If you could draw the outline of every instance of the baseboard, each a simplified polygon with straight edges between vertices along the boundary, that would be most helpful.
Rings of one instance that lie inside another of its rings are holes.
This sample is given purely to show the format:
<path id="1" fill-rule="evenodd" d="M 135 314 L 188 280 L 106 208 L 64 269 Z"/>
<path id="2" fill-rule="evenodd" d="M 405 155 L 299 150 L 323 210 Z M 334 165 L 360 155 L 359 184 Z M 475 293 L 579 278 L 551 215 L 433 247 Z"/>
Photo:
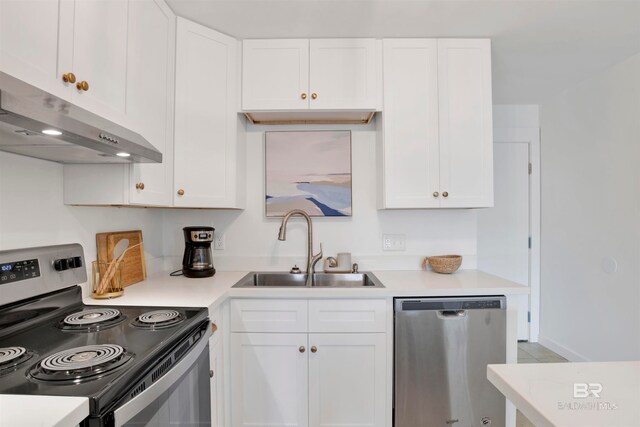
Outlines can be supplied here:
<path id="1" fill-rule="evenodd" d="M 541 333 L 538 337 L 538 343 L 543 346 L 553 351 L 571 362 L 588 362 L 592 360 L 563 346 L 553 340 L 543 336 Z"/>

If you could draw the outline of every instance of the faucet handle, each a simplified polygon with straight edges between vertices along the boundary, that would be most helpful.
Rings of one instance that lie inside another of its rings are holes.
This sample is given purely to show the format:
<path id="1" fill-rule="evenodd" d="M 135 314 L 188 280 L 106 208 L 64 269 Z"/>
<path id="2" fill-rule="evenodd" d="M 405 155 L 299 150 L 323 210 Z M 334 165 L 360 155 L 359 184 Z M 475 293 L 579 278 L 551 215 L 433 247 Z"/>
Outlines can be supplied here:
<path id="1" fill-rule="evenodd" d="M 315 266 L 319 260 L 323 258 L 323 252 L 322 243 L 320 243 L 320 252 L 317 254 L 313 255 L 311 261 L 310 259 L 311 269 L 310 273 L 313 274 L 315 271 Z"/>

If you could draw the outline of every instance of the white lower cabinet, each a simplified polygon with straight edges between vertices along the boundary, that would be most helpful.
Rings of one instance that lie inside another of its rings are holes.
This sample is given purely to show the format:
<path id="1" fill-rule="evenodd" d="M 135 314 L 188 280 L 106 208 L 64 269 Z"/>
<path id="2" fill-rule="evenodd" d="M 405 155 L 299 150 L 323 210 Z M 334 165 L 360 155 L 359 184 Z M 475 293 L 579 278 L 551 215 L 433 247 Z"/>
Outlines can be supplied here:
<path id="1" fill-rule="evenodd" d="M 221 341 L 212 337 L 209 342 L 210 348 L 210 361 L 211 387 L 210 391 L 211 395 L 211 418 L 212 426 L 217 427 L 222 427 L 224 424 L 224 406 L 223 373 L 223 350 Z"/>
<path id="2" fill-rule="evenodd" d="M 231 333 L 231 399 L 232 423 L 233 427 L 250 426 L 265 426 L 278 427 L 290 426 L 303 427 L 308 425 L 308 399 L 307 334 L 297 333 Z"/>
<path id="3" fill-rule="evenodd" d="M 335 305 L 335 315 L 341 318 L 375 318 L 385 303 L 381 300 L 231 300 L 231 314 L 230 355 L 231 423 L 232 427 L 255 426 L 282 426 L 339 427 L 354 426 L 385 427 L 387 418 L 387 374 L 387 337 L 384 329 L 380 332 L 374 321 L 369 322 L 372 332 L 362 332 L 363 326 L 360 321 L 355 331 L 351 323 L 345 321 L 343 330 L 336 330 L 334 322 L 325 331 L 317 327 L 329 320 L 330 306 Z M 248 307 L 251 313 L 270 313 L 270 319 L 276 311 L 292 319 L 291 313 L 308 313 L 308 320 L 280 324 L 280 331 L 271 330 L 267 332 L 258 324 L 247 322 L 250 315 Z M 309 305 L 309 310 L 300 310 L 300 304 Z M 305 332 L 300 332 L 300 325 L 305 325 Z M 373 313 L 364 317 L 361 313 Z"/>
<path id="4" fill-rule="evenodd" d="M 326 334 L 309 334 L 309 425 L 313 427 L 345 427 L 349 426 L 370 427 L 384 427 L 386 399 L 385 378 L 386 354 L 386 333 L 362 334 L 350 334 L 328 333 Z"/>

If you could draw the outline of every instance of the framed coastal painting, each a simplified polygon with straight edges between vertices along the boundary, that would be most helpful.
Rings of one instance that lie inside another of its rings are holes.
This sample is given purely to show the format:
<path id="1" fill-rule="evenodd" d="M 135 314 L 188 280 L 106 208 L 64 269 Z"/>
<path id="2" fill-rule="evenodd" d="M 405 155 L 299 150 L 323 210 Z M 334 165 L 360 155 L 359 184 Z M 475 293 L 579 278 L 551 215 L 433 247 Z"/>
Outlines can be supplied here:
<path id="1" fill-rule="evenodd" d="M 351 136 L 351 131 L 271 131 L 265 133 L 265 201 L 267 217 L 278 217 L 283 216 L 292 209 L 300 209 L 314 217 L 330 217 L 351 216 L 352 212 Z"/>

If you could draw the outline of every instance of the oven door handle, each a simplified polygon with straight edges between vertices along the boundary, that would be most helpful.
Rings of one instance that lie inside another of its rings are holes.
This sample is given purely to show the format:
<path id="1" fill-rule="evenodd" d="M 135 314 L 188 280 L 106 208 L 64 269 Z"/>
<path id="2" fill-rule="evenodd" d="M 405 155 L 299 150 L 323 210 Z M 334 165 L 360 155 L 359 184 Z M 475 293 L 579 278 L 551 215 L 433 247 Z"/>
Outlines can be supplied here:
<path id="1" fill-rule="evenodd" d="M 178 363 L 164 375 L 144 391 L 114 411 L 115 426 L 120 427 L 138 414 L 170 388 L 182 376 L 189 371 L 200 355 L 203 351 L 208 348 L 208 338 L 210 334 L 205 333 L 198 343 Z"/>

